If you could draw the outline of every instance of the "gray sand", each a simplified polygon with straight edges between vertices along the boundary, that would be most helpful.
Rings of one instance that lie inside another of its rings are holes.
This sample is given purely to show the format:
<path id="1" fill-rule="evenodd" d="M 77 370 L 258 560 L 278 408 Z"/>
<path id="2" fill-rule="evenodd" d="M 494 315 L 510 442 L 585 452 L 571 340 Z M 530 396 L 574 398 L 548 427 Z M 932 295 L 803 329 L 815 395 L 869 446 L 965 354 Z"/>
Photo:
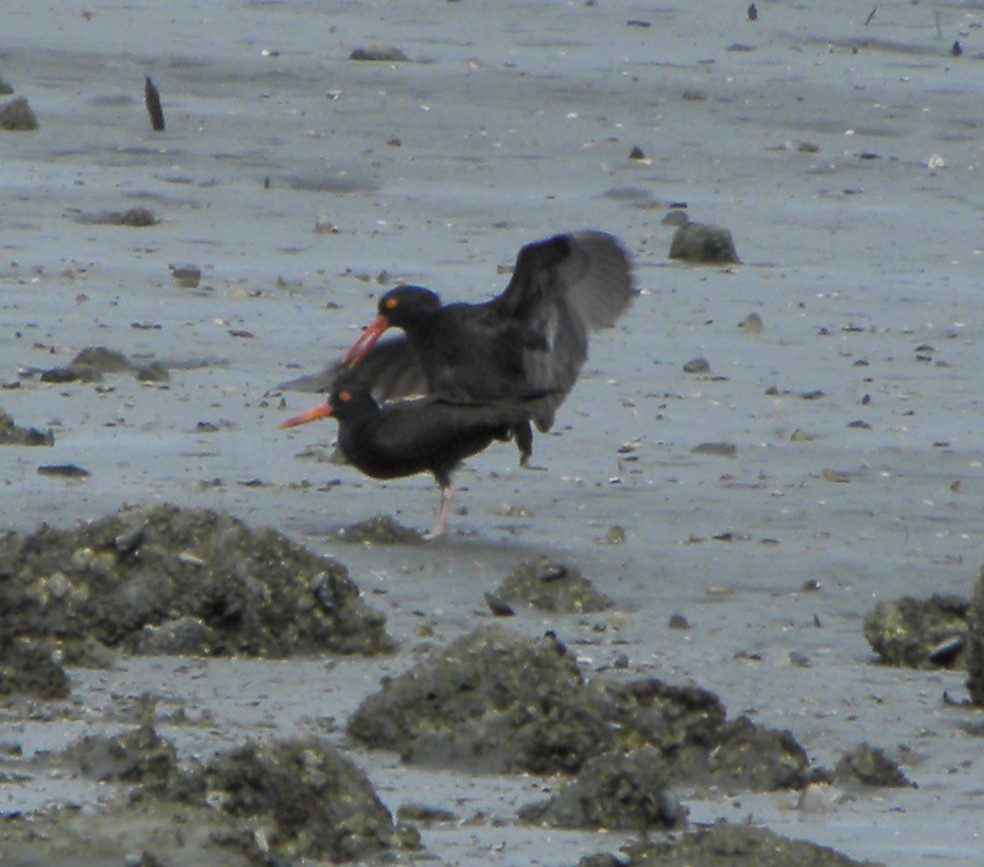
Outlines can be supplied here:
<path id="1" fill-rule="evenodd" d="M 789 730 L 828 767 L 864 739 L 887 750 L 920 788 L 866 792 L 817 813 L 796 809 L 786 794 L 688 800 L 692 820 L 747 820 L 891 865 L 981 864 L 979 715 L 941 700 L 966 697 L 962 675 L 879 668 L 862 635 L 862 616 L 881 598 L 969 592 L 982 558 L 981 385 L 984 16 L 975 4 L 919 3 L 870 7 L 842 0 L 795 5 L 761 1 L 755 23 L 740 2 L 550 3 L 134 2 L 56 7 L 6 0 L 0 75 L 30 102 L 41 124 L 37 133 L 0 132 L 0 378 L 0 406 L 21 425 L 54 429 L 54 448 L 4 448 L 0 527 L 67 526 L 148 499 L 226 510 L 342 560 L 404 646 L 392 659 L 277 663 L 164 659 L 127 661 L 111 671 L 73 670 L 75 712 L 52 721 L 2 711 L 0 738 L 47 750 L 121 721 L 139 693 L 160 697 L 161 730 L 184 750 L 207 752 L 245 739 L 336 729 L 382 676 L 408 667 L 419 644 L 440 644 L 488 620 L 483 598 L 520 562 L 542 554 L 577 565 L 618 610 L 574 619 L 527 613 L 509 622 L 532 635 L 552 628 L 597 668 L 626 653 L 630 673 L 698 683 L 720 694 L 730 713 Z M 425 283 L 449 298 L 480 299 L 504 287 L 515 252 L 527 241 L 583 226 L 615 232 L 634 254 L 641 297 L 616 329 L 597 336 L 585 374 L 533 456 L 546 472 L 519 470 L 513 445 L 494 446 L 459 472 L 459 507 L 449 538 L 427 546 L 363 547 L 337 543 L 336 528 L 384 511 L 423 530 L 439 497 L 427 477 L 381 484 L 348 469 L 299 457 L 311 444 L 332 442 L 332 423 L 282 432 L 275 425 L 313 396 L 266 394 L 276 383 L 317 369 L 350 344 L 374 310 L 374 297 L 398 279 Z M 392 811 L 430 787 L 436 804 L 486 821 L 425 829 L 424 844 L 443 864 L 569 864 L 624 838 L 532 830 L 513 823 L 517 807 L 543 796 L 544 779 L 456 777 L 406 770 L 391 756 L 354 752 Z M 101 344 L 139 361 L 183 362 L 163 385 L 116 373 L 95 384 L 42 384 L 18 370 L 64 365 L 82 348 Z M 666 210 L 685 201 L 690 218 L 730 228 L 743 264 L 722 268 L 670 263 Z M 0 788 L 3 813 L 101 798 L 99 786 L 44 778 Z M 159 222 L 149 227 L 97 225 L 77 217 L 148 206 Z M 168 130 L 153 133 L 143 105 L 144 74 L 160 88 Z M 211 715 L 200 725 L 168 726 L 165 707 L 176 698 Z M 355 47 L 398 46 L 412 62 L 350 62 Z M 38 464 L 76 464 L 92 473 L 84 481 L 38 476 Z M 177 284 L 167 266 L 192 264 L 203 272 L 197 289 Z M 735 457 L 692 452 L 704 442 L 733 444 Z M 683 364 L 702 355 L 710 373 L 684 374 Z M 674 612 L 690 620 L 691 630 L 666 628 Z M 763 329 L 737 327 L 753 311 Z"/>

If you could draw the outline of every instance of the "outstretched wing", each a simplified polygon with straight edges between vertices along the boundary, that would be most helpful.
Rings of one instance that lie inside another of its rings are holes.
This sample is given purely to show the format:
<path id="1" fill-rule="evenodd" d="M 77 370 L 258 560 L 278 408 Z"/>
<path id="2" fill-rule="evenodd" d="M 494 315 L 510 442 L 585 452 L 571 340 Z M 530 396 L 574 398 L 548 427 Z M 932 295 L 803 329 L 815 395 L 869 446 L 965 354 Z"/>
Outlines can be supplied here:
<path id="1" fill-rule="evenodd" d="M 541 431 L 550 428 L 556 410 L 573 386 L 587 357 L 588 332 L 613 325 L 637 293 L 633 287 L 630 261 L 625 251 L 612 235 L 595 230 L 555 236 L 527 245 L 519 252 L 511 281 L 503 293 L 488 303 L 489 312 L 515 323 L 524 333 L 522 356 L 528 386 L 532 389 L 549 390 L 551 394 L 537 403 L 533 415 Z"/>
<path id="2" fill-rule="evenodd" d="M 280 384 L 278 388 L 303 392 L 329 393 L 338 381 L 361 384 L 369 390 L 378 402 L 404 397 L 415 394 L 424 394 L 428 392 L 427 380 L 423 369 L 403 335 L 378 342 L 356 367 L 351 368 L 339 359 L 331 363 L 318 373 L 304 376 Z"/>

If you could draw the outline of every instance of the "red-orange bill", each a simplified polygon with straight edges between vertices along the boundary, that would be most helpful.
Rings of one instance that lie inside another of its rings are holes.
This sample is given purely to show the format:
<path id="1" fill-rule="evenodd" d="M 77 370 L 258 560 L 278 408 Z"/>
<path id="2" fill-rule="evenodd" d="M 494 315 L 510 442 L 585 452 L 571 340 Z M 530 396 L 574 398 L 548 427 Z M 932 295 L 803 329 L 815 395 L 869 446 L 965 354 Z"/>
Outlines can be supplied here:
<path id="1" fill-rule="evenodd" d="M 379 315 L 367 327 L 344 356 L 343 363 L 353 368 L 372 348 L 389 326 L 389 321 L 385 316 Z"/>
<path id="2" fill-rule="evenodd" d="M 281 429 L 285 429 L 319 419 L 326 417 L 332 413 L 334 407 L 329 403 L 324 403 L 311 408 L 282 422 L 277 426 Z"/>

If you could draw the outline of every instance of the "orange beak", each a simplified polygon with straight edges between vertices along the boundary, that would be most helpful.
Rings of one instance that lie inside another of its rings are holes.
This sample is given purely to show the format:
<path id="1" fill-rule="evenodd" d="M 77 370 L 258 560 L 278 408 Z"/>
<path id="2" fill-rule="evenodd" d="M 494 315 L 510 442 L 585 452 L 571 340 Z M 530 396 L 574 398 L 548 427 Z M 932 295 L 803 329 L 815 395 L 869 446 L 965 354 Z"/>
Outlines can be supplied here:
<path id="1" fill-rule="evenodd" d="M 343 362 L 351 368 L 358 364 L 371 349 L 390 325 L 389 320 L 380 313 L 363 332 L 344 356 Z"/>
<path id="2" fill-rule="evenodd" d="M 285 429 L 329 416 L 332 412 L 334 408 L 331 403 L 324 403 L 311 408 L 282 422 L 277 426 L 281 429 Z"/>

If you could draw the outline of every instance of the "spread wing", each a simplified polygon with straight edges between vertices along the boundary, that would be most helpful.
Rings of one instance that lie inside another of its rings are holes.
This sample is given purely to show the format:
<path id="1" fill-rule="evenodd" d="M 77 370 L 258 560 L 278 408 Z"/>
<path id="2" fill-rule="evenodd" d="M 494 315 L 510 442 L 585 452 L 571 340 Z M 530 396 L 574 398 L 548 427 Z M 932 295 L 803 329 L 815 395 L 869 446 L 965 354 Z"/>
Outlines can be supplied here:
<path id="1" fill-rule="evenodd" d="M 339 359 L 335 360 L 318 373 L 307 375 L 280 384 L 278 388 L 303 392 L 329 393 L 337 381 L 360 384 L 367 388 L 378 402 L 419 394 L 428 393 L 427 380 L 423 370 L 403 335 L 379 341 L 355 368 L 350 368 Z"/>
<path id="2" fill-rule="evenodd" d="M 589 331 L 613 326 L 637 293 L 633 287 L 630 261 L 625 251 L 612 235 L 595 230 L 555 236 L 523 247 L 518 255 L 512 278 L 505 291 L 487 304 L 489 312 L 516 324 L 524 333 L 522 356 L 528 385 L 531 389 L 548 390 L 552 393 L 537 403 L 533 416 L 541 430 L 549 429 L 556 410 L 573 386 L 587 357 Z"/>

